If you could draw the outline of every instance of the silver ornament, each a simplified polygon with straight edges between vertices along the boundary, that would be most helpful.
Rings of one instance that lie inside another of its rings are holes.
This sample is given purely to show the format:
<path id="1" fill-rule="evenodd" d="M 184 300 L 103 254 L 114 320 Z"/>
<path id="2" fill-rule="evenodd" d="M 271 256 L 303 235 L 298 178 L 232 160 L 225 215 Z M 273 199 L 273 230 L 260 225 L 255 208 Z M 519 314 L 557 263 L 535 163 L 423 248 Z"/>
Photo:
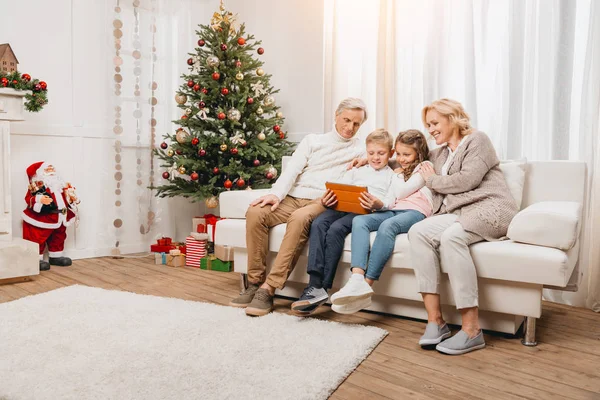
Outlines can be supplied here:
<path id="1" fill-rule="evenodd" d="M 277 118 L 283 118 L 284 116 L 282 112 L 277 112 L 276 115 Z"/>
<path id="2" fill-rule="evenodd" d="M 192 109 L 190 108 L 186 108 L 185 110 L 185 114 L 189 116 L 192 112 Z"/>
<path id="3" fill-rule="evenodd" d="M 258 115 L 262 115 L 264 111 L 263 110 L 263 109 L 259 107 L 256 111 L 257 116 Z"/>
<path id="4" fill-rule="evenodd" d="M 274 104 L 275 102 L 275 100 L 273 96 L 270 95 L 264 98 L 263 103 L 265 106 L 270 106 Z"/>
<path id="5" fill-rule="evenodd" d="M 206 63 L 208 67 L 213 68 L 218 66 L 220 62 L 219 58 L 215 56 L 210 56 L 206 58 Z"/>
<path id="6" fill-rule="evenodd" d="M 239 121 L 241 117 L 241 115 L 240 111 L 234 108 L 231 109 L 227 111 L 227 118 L 232 121 Z"/>
<path id="7" fill-rule="evenodd" d="M 182 129 L 178 129 L 176 133 L 176 139 L 178 143 L 182 144 L 188 141 L 190 136 L 188 132 Z"/>

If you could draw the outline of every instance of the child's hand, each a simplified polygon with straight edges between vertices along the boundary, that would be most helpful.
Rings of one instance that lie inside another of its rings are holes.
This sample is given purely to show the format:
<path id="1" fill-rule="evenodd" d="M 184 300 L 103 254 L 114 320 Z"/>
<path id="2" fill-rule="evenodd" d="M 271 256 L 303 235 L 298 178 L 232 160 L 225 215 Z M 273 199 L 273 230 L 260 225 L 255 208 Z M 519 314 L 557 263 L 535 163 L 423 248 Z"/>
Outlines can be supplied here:
<path id="1" fill-rule="evenodd" d="M 384 205 L 382 201 L 373 195 L 368 192 L 362 192 L 359 198 L 359 201 L 362 207 L 368 210 L 373 211 L 381 209 Z"/>
<path id="2" fill-rule="evenodd" d="M 400 174 L 404 173 L 403 168 L 401 167 L 397 167 L 399 168 L 394 169 L 394 173 Z"/>
<path id="3" fill-rule="evenodd" d="M 321 199 L 321 204 L 324 206 L 329 208 L 332 207 L 338 202 L 337 197 L 333 191 L 329 189 L 328 188 L 324 195 Z"/>
<path id="4" fill-rule="evenodd" d="M 424 163 L 426 162 L 422 163 L 419 170 L 419 173 L 423 178 L 426 182 L 429 177 L 436 175 L 435 171 L 433 167 L 430 163 Z"/>

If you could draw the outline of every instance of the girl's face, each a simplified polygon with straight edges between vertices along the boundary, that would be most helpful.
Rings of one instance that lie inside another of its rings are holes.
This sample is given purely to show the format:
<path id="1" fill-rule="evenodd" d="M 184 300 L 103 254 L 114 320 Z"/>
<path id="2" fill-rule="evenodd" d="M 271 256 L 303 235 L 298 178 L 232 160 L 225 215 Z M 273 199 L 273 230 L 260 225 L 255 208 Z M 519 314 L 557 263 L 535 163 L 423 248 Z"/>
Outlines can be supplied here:
<path id="1" fill-rule="evenodd" d="M 454 144 L 460 142 L 460 134 L 457 126 L 450 122 L 449 118 L 441 114 L 434 109 L 430 109 L 426 115 L 426 126 L 429 132 L 434 139 L 437 145 L 440 145 L 445 143 Z"/>
<path id="2" fill-rule="evenodd" d="M 405 169 L 411 165 L 418 157 L 417 151 L 411 146 L 402 143 L 398 143 L 395 148 L 396 154 L 396 160 L 401 167 Z"/>
<path id="3" fill-rule="evenodd" d="M 391 155 L 391 152 L 388 147 L 383 144 L 371 142 L 367 144 L 366 148 L 367 150 L 367 159 L 368 163 L 373 169 L 378 170 L 383 168 L 388 165 L 388 162 Z"/>

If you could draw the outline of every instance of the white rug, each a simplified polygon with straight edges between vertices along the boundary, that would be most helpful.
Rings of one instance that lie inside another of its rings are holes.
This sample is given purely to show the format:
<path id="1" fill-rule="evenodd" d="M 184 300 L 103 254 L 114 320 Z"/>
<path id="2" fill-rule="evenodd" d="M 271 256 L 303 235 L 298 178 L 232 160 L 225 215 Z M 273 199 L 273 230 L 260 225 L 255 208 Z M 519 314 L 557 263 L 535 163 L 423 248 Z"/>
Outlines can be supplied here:
<path id="1" fill-rule="evenodd" d="M 380 328 L 305 319 L 275 313 L 259 318 L 246 317 L 244 310 L 205 303 L 135 294 L 76 285 L 6 303 L 0 304 L 0 399 L 194 399 L 326 399 L 388 333 Z"/>

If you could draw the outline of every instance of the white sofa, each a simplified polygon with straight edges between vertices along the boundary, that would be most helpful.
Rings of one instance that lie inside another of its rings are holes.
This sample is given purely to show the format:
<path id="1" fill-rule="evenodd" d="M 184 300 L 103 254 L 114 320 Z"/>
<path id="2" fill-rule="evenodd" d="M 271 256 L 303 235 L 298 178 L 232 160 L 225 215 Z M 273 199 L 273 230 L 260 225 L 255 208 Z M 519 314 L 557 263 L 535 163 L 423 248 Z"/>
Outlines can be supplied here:
<path id="1" fill-rule="evenodd" d="M 521 209 L 539 203 L 516 216 L 508 232 L 520 241 L 479 242 L 470 247 L 475 262 L 479 279 L 480 321 L 483 328 L 515 335 L 526 317 L 524 345 L 535 345 L 535 320 L 541 316 L 542 302 L 542 291 L 544 287 L 577 289 L 577 274 L 573 274 L 579 259 L 581 220 L 581 209 L 584 203 L 586 164 L 581 162 L 558 161 L 526 163 Z M 411 263 L 407 234 L 397 236 L 394 252 L 386 266 L 380 279 L 374 286 L 373 302 L 369 310 L 419 319 L 427 319 Z M 264 194 L 266 190 L 227 191 L 220 195 L 220 209 L 222 220 L 217 223 L 215 244 L 234 246 L 234 270 L 240 273 L 243 283 L 247 269 L 247 256 L 245 234 L 245 213 L 250 202 Z M 277 294 L 297 298 L 308 281 L 306 270 L 308 246 L 306 246 L 284 289 Z M 455 308 L 447 274 L 443 274 L 441 296 L 445 318 L 451 323 L 460 324 L 460 315 Z M 350 234 L 346 239 L 345 250 L 335 277 L 333 293 L 344 284 L 350 275 Z M 270 230 L 268 264 L 272 263 L 281 243 L 286 226 L 280 225 Z M 521 242 L 540 243 L 544 245 L 536 245 Z"/>

